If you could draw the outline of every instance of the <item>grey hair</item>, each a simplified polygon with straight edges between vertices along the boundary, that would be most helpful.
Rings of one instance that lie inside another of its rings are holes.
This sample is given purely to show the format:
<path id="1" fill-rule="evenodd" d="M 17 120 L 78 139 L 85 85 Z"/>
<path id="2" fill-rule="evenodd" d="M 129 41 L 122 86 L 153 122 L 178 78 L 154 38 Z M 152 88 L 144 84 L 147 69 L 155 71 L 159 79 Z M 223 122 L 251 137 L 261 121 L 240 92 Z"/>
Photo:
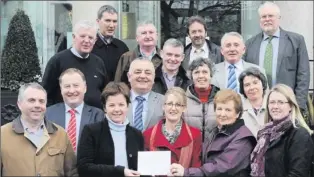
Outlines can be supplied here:
<path id="1" fill-rule="evenodd" d="M 46 100 L 47 98 L 47 93 L 45 89 L 39 84 L 35 82 L 30 82 L 32 83 L 27 83 L 23 85 L 21 85 L 20 89 L 19 87 L 18 97 L 18 101 L 22 101 L 24 97 L 24 93 L 26 89 L 31 88 L 43 91 L 46 95 Z"/>
<path id="2" fill-rule="evenodd" d="M 110 5 L 104 5 L 100 7 L 97 13 L 97 18 L 100 19 L 102 18 L 103 14 L 104 13 L 106 12 L 112 14 L 118 14 L 117 10 L 112 6 Z"/>
<path id="3" fill-rule="evenodd" d="M 225 41 L 228 37 L 233 36 L 238 37 L 242 42 L 244 45 L 244 40 L 242 36 L 242 35 L 237 32 L 227 32 L 229 33 L 225 33 L 221 39 L 221 45 L 222 47 Z"/>
<path id="4" fill-rule="evenodd" d="M 156 27 L 152 21 L 146 20 L 148 21 L 142 21 L 138 23 L 136 30 L 136 34 L 139 35 L 138 28 L 144 26 L 149 25 L 153 25 L 155 29 L 156 33 L 157 32 L 157 28 Z"/>
<path id="5" fill-rule="evenodd" d="M 208 66 L 208 67 L 210 71 L 210 77 L 212 77 L 214 73 L 215 69 L 214 71 L 214 64 L 212 60 L 208 58 L 206 58 L 200 57 L 192 61 L 190 65 L 189 66 L 188 71 L 188 75 L 191 80 L 193 79 L 192 76 L 193 71 L 199 67 L 204 65 Z"/>
<path id="6" fill-rule="evenodd" d="M 95 35 L 96 37 L 97 28 L 96 24 L 90 21 L 86 20 L 80 20 L 82 21 L 78 21 L 74 26 L 73 29 L 73 33 L 76 34 L 78 33 L 76 32 L 80 31 L 78 30 L 82 28 L 87 29 L 91 29 L 89 28 L 95 29 Z"/>
<path id="7" fill-rule="evenodd" d="M 263 95 L 264 97 L 267 87 L 267 80 L 265 75 L 261 72 L 259 68 L 255 67 L 250 67 L 246 69 L 239 75 L 238 81 L 239 79 L 240 91 L 240 92 L 246 99 L 247 97 L 244 91 L 244 84 L 243 82 L 245 77 L 248 76 L 253 76 L 257 78 L 261 81 L 263 89 Z"/>
<path id="8" fill-rule="evenodd" d="M 258 14 L 261 15 L 261 10 L 265 7 L 270 6 L 275 8 L 276 13 L 280 16 L 280 10 L 279 6 L 275 3 L 274 2 L 266 1 L 266 2 L 260 5 L 258 9 Z"/>
<path id="9" fill-rule="evenodd" d="M 183 46 L 182 42 L 174 38 L 171 38 L 167 40 L 164 42 L 163 48 L 166 46 L 170 46 L 175 48 L 179 47 L 183 49 L 181 50 L 184 50 L 184 46 Z"/>
<path id="10" fill-rule="evenodd" d="M 189 28 L 192 24 L 196 22 L 202 24 L 204 26 L 205 32 L 207 32 L 207 28 L 205 20 L 201 16 L 197 15 L 196 16 L 192 16 L 188 19 L 187 24 L 187 34 L 189 34 Z"/>

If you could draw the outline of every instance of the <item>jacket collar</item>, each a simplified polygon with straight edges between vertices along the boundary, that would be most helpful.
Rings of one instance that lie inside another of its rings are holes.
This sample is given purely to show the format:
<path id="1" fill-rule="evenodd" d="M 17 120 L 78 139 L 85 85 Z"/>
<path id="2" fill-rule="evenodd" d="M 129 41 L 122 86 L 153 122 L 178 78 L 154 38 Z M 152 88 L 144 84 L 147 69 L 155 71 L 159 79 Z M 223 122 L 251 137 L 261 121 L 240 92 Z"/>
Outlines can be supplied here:
<path id="1" fill-rule="evenodd" d="M 101 37 L 98 33 L 97 31 L 97 37 L 96 35 L 97 38 L 95 44 L 96 45 L 99 47 L 101 47 L 105 45 L 111 45 L 111 44 L 116 47 L 117 48 L 118 48 L 118 44 L 116 44 L 117 40 L 117 39 L 113 37 L 111 42 L 110 43 L 110 44 L 106 44 L 102 41 Z"/>
<path id="2" fill-rule="evenodd" d="M 22 134 L 24 133 L 24 129 L 23 125 L 21 121 L 21 117 L 20 116 L 18 117 L 12 121 L 12 128 L 14 132 L 18 134 Z M 51 134 L 55 133 L 58 129 L 53 123 L 46 119 L 46 116 L 44 119 L 44 123 L 47 130 L 49 134 Z"/>
<path id="3" fill-rule="evenodd" d="M 194 88 L 194 84 L 190 85 L 187 89 L 187 96 L 199 102 L 201 102 L 196 93 Z M 211 85 L 211 93 L 209 95 L 208 102 L 212 102 L 216 94 L 220 89 L 214 85 Z"/>
<path id="4" fill-rule="evenodd" d="M 140 47 L 138 44 L 134 51 L 136 56 L 134 57 L 143 57 L 140 51 Z M 156 52 L 152 58 L 156 58 L 156 57 L 160 59 L 161 61 L 162 59 L 160 55 L 160 50 L 156 45 Z"/>
<path id="5" fill-rule="evenodd" d="M 167 147 L 172 151 L 177 148 L 188 146 L 189 144 L 192 140 L 189 135 L 187 131 L 186 126 L 184 121 L 182 122 L 182 126 L 181 131 L 176 141 L 172 144 L 170 144 L 168 140 L 165 137 L 162 132 L 162 125 L 165 120 L 166 119 L 162 119 L 157 125 L 156 133 L 155 137 L 154 144 L 153 146 L 158 147 Z"/>
<path id="6" fill-rule="evenodd" d="M 179 67 L 179 69 L 177 75 L 178 76 L 184 80 L 189 80 L 189 77 L 188 79 L 187 74 L 185 70 L 181 64 Z M 156 80 L 161 80 L 161 79 L 163 76 L 162 71 L 162 67 L 163 65 L 162 64 L 160 65 L 156 68 L 155 74 L 156 72 L 155 79 Z"/>
<path id="7" fill-rule="evenodd" d="M 244 125 L 244 120 L 239 118 L 232 124 L 228 125 L 223 125 L 221 129 L 220 128 L 219 133 L 222 133 L 229 136 L 230 135 L 237 130 L 242 126 Z"/>
<path id="8" fill-rule="evenodd" d="M 244 98 L 243 105 L 243 111 L 247 111 L 254 108 L 252 106 L 251 104 L 247 98 Z M 266 99 L 267 101 L 267 96 L 265 96 L 269 94 L 265 93 L 264 97 L 263 95 L 263 100 L 261 108 L 261 110 L 266 110 L 267 103 Z"/>

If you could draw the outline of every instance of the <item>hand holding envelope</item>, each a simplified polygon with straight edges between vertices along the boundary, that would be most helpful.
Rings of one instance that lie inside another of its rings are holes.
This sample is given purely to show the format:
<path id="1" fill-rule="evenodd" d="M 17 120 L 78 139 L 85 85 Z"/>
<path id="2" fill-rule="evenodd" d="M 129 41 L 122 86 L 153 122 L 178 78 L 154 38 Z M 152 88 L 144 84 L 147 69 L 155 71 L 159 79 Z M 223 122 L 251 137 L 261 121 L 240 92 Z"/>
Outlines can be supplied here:
<path id="1" fill-rule="evenodd" d="M 153 175 L 151 176 L 160 175 L 167 175 L 170 173 L 171 159 L 171 152 L 169 151 L 140 151 L 142 152 L 138 152 L 138 172 L 142 175 Z"/>

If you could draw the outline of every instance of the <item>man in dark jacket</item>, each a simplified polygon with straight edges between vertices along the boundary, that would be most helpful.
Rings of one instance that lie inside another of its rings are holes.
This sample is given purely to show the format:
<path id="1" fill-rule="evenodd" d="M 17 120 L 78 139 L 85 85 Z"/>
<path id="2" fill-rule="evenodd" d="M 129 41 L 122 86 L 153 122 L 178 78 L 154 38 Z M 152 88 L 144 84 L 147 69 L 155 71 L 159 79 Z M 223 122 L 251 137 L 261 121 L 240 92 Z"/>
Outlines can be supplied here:
<path id="1" fill-rule="evenodd" d="M 191 44 L 187 45 L 184 50 L 185 56 L 185 58 L 183 62 L 183 67 L 187 70 L 188 67 L 191 62 L 195 59 L 199 57 L 209 58 L 210 59 L 215 63 L 219 63 L 224 61 L 224 59 L 220 51 L 220 47 L 215 44 L 209 40 L 205 39 L 207 35 L 207 29 L 205 20 L 202 17 L 198 16 L 193 16 L 189 18 L 187 26 L 188 26 L 187 33 L 191 40 Z"/>
<path id="2" fill-rule="evenodd" d="M 161 94 L 165 94 L 168 89 L 175 86 L 180 87 L 186 90 L 186 89 L 190 83 L 190 81 L 186 74 L 186 73 L 185 69 L 181 66 L 181 62 L 183 61 L 184 57 L 184 46 L 179 40 L 172 38 L 170 39 L 169 39 L 164 43 L 163 48 L 160 53 L 161 53 L 162 61 L 162 65 L 156 68 L 156 74 L 154 82 L 153 89 L 152 90 L 156 92 Z"/>
<path id="3" fill-rule="evenodd" d="M 97 34 L 97 41 L 96 41 L 94 46 L 92 52 L 93 53 L 100 57 L 104 62 L 106 67 L 109 80 L 113 82 L 118 62 L 121 55 L 129 50 L 125 43 L 120 40 L 116 38 L 114 38 L 114 33 L 118 24 L 118 16 L 117 12 L 115 8 L 109 5 L 105 5 L 99 8 L 97 15 L 97 21 L 99 26 L 99 30 Z"/>

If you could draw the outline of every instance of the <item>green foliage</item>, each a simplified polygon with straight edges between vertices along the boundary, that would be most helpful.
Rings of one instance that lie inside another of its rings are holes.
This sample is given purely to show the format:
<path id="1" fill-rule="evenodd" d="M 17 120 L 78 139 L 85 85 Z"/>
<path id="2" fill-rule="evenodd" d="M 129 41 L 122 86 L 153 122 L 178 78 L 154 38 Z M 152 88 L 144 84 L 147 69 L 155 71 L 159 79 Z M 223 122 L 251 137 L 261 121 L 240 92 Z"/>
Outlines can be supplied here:
<path id="1" fill-rule="evenodd" d="M 9 26 L 8 34 L 5 43 L 3 52 L 1 58 L 1 88 L 6 88 L 15 91 L 19 88 L 21 84 L 32 82 L 38 82 L 41 78 L 41 70 L 38 56 L 37 51 L 38 51 L 34 35 L 28 15 L 27 16 L 23 10 L 18 10 L 11 20 Z"/>

